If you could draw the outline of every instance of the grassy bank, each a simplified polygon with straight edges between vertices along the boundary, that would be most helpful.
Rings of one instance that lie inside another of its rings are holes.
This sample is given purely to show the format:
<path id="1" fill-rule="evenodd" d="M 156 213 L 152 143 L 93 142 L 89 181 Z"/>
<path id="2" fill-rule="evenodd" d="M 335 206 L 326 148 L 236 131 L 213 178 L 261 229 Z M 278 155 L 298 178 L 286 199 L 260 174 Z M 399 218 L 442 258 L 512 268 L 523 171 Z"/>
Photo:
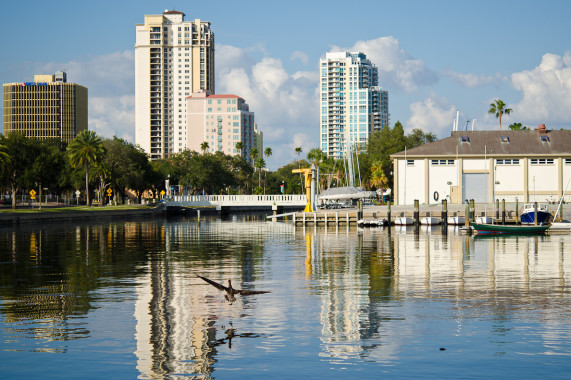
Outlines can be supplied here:
<path id="1" fill-rule="evenodd" d="M 42 209 L 36 208 L 15 208 L 17 209 L 6 208 L 0 209 L 0 214 L 51 214 L 75 212 L 106 212 L 111 211 L 134 210 L 153 210 L 155 206 L 139 205 L 118 205 L 116 206 L 80 206 L 58 207 L 42 206 Z"/>

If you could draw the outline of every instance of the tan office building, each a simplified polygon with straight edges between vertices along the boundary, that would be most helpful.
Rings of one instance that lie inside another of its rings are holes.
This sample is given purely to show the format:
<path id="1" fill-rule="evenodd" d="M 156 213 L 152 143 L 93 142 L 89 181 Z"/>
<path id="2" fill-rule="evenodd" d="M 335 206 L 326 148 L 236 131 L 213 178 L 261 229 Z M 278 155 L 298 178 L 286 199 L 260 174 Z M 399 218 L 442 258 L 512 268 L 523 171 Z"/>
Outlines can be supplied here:
<path id="1" fill-rule="evenodd" d="M 88 128 L 88 91 L 86 87 L 73 83 L 67 83 L 66 72 L 58 72 L 54 75 L 35 75 L 33 82 L 8 83 L 3 85 L 3 130 L 5 135 L 12 133 L 20 133 L 26 136 L 40 139 L 55 138 L 68 142 L 74 139 L 78 133 Z"/>
<path id="2" fill-rule="evenodd" d="M 159 15 L 145 15 L 143 24 L 136 25 L 135 64 L 135 142 L 148 153 L 152 159 L 165 158 L 172 154 L 190 148 L 186 143 L 188 136 L 185 98 L 200 89 L 208 90 L 214 94 L 214 34 L 210 27 L 210 23 L 196 19 L 192 21 L 184 21 L 184 13 L 172 10 L 167 10 Z"/>
<path id="3" fill-rule="evenodd" d="M 248 105 L 243 98 L 233 95 L 212 95 L 207 91 L 199 91 L 187 97 L 188 119 L 188 139 L 184 142 L 190 150 L 201 152 L 201 143 L 208 142 L 208 151 L 212 153 L 219 151 L 229 155 L 240 154 L 247 160 L 251 162 L 249 153 L 254 146 L 254 113 L 250 111 Z M 240 152 L 236 147 L 237 142 L 242 142 L 243 146 Z"/>

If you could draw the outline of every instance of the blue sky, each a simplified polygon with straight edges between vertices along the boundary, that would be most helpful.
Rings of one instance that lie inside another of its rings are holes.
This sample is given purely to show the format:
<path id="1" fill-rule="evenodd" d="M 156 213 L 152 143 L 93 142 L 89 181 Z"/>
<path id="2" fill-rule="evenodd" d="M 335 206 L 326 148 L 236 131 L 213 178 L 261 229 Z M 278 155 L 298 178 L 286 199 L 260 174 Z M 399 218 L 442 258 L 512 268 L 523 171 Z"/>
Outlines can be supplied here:
<path id="1" fill-rule="evenodd" d="M 503 99 L 514 111 L 502 124 L 520 122 L 532 128 L 543 122 L 550 128 L 569 128 L 571 121 L 571 31 L 568 24 L 571 7 L 570 1 L 431 1 L 290 1 L 286 2 L 262 1 L 114 1 L 102 0 L 95 2 L 34 1 L 6 3 L 2 6 L 3 20 L 0 27 L 3 36 L 0 78 L 2 83 L 32 80 L 34 74 L 67 70 L 69 81 L 89 87 L 89 128 L 106 137 L 116 135 L 134 142 L 134 62 L 135 24 L 143 22 L 145 14 L 160 14 L 166 9 L 184 11 L 188 21 L 197 18 L 211 22 L 216 37 L 216 93 L 235 93 L 245 98 L 264 133 L 265 146 L 271 146 L 275 154 L 267 161 L 272 170 L 296 158 L 294 147 L 302 146 L 304 153 L 319 145 L 318 59 L 333 50 L 363 51 L 379 68 L 381 86 L 389 91 L 391 122 L 401 121 L 407 130 L 421 128 L 442 138 L 449 135 L 456 110 L 460 111 L 460 127 L 464 126 L 467 119 L 476 119 L 476 129 L 498 128 L 497 120 L 486 113 L 493 99 Z"/>

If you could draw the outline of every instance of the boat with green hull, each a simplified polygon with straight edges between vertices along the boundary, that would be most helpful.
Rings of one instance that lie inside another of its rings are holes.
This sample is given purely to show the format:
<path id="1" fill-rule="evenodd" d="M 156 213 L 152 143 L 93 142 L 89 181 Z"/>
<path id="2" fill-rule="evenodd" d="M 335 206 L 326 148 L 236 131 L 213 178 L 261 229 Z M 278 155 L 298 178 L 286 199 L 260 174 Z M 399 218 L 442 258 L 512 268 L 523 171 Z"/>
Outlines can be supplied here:
<path id="1" fill-rule="evenodd" d="M 549 229 L 550 225 L 508 225 L 490 224 L 474 223 L 470 223 L 473 229 L 479 234 L 485 234 L 489 235 L 496 234 L 545 234 L 548 229 Z"/>

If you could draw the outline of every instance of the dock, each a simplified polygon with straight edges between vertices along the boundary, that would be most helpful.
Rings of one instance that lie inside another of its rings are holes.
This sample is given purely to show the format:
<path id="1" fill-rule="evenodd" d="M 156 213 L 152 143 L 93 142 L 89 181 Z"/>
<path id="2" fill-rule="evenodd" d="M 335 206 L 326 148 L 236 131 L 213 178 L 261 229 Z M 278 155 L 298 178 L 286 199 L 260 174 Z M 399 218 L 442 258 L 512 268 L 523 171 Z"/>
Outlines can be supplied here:
<path id="1" fill-rule="evenodd" d="M 466 217 L 466 206 L 462 205 L 449 205 L 442 207 L 435 205 L 419 205 L 417 211 L 411 206 L 393 206 L 389 207 L 385 205 L 375 206 L 363 206 L 362 211 L 358 208 L 351 208 L 334 210 L 318 210 L 314 212 L 293 212 L 266 216 L 267 220 L 283 221 L 305 226 L 310 225 L 320 226 L 339 225 L 357 225 L 358 219 L 386 219 L 392 226 L 396 218 L 405 217 L 416 219 L 418 212 L 418 221 L 427 216 L 436 218 L 443 224 L 444 216 L 449 217 L 459 216 Z M 492 204 L 476 204 L 468 209 L 469 219 L 485 216 L 494 217 L 499 224 L 519 224 L 519 211 L 515 210 L 516 204 L 507 204 L 503 210 L 494 209 Z M 568 219 L 571 207 L 567 207 L 565 213 Z"/>

